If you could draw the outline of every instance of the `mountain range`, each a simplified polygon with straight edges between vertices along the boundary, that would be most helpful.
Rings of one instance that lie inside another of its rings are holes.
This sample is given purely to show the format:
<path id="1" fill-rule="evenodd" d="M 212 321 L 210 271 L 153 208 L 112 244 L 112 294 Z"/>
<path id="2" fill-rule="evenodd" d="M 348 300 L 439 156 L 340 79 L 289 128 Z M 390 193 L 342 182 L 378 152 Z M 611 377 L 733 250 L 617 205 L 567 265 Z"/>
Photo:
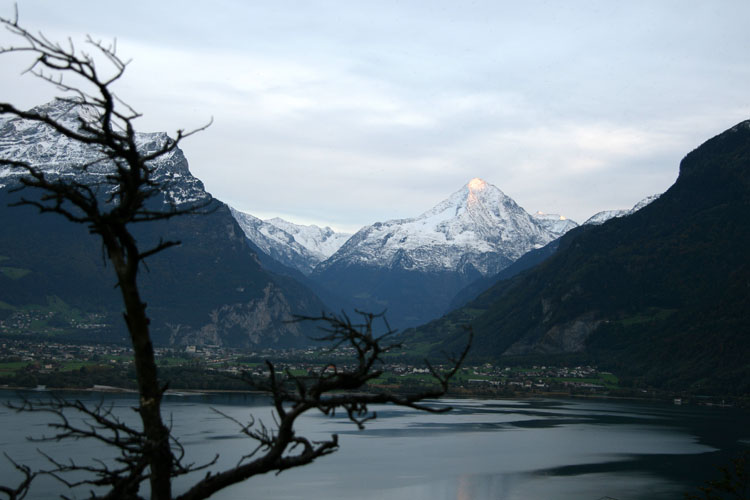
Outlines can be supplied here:
<path id="1" fill-rule="evenodd" d="M 577 226 L 576 222 L 557 214 L 529 214 L 498 188 L 476 177 L 445 200 L 417 217 L 380 222 L 364 227 L 353 236 L 334 232 L 329 228 L 296 225 L 278 218 L 263 221 L 251 215 L 233 210 L 233 215 L 267 266 L 281 265 L 301 272 L 305 277 L 278 268 L 273 269 L 302 281 L 337 309 L 352 310 L 385 311 L 393 327 L 415 326 L 435 318 L 474 297 L 499 279 L 500 273 L 530 250 L 537 257 L 550 254 L 540 249 Z M 652 200 L 648 198 L 629 210 L 600 212 L 586 223 L 597 224 L 607 219 L 632 213 Z M 509 272 L 531 262 L 527 257 L 521 264 L 512 266 Z"/>
<path id="2" fill-rule="evenodd" d="M 393 328 L 401 328 L 421 324 L 446 312 L 451 300 L 458 290 L 480 277 L 497 273 L 529 250 L 543 246 L 556 238 L 554 234 L 496 187 L 480 179 L 473 179 L 445 200 L 417 217 L 379 222 L 362 228 L 330 257 L 315 267 L 310 279 L 329 291 L 348 298 L 355 308 L 378 312 L 385 311 Z"/>
<path id="3" fill-rule="evenodd" d="M 248 239 L 262 252 L 284 266 L 297 270 L 305 275 L 311 274 L 315 267 L 335 253 L 352 235 L 348 233 L 335 232 L 329 227 L 321 228 L 315 225 L 301 225 L 292 223 L 279 218 L 274 218 L 264 221 L 250 214 L 242 212 L 230 207 L 231 213 L 242 229 Z"/>
<path id="4" fill-rule="evenodd" d="M 750 121 L 746 121 L 711 139 L 683 158 L 677 182 L 656 200 L 632 214 L 573 229 L 559 239 L 556 251 L 542 262 L 493 285 L 474 300 L 442 318 L 404 333 L 404 340 L 413 347 L 420 345 L 427 350 L 455 349 L 463 343 L 464 327 L 470 325 L 475 333 L 474 360 L 509 361 L 519 356 L 541 360 L 568 359 L 597 363 L 620 374 L 633 387 L 659 387 L 709 393 L 750 394 L 750 266 Z"/>
<path id="5" fill-rule="evenodd" d="M 133 231 L 142 246 L 155 245 L 161 238 L 179 240 L 182 245 L 150 257 L 140 275 L 141 290 L 148 306 L 155 341 L 164 344 L 210 344 L 252 347 L 282 347 L 307 344 L 314 330 L 306 324 L 288 323 L 294 314 L 317 315 L 326 307 L 313 292 L 293 279 L 268 272 L 260 263 L 227 206 L 209 196 L 202 183 L 191 174 L 182 151 L 177 149 L 155 161 L 154 179 L 165 186 L 155 203 L 165 209 L 198 200 L 208 203 L 205 213 L 134 226 Z M 30 206 L 8 207 L 22 195 L 29 198 L 40 195 L 32 190 L 14 191 L 21 173 L 6 167 L 0 170 L 0 292 L 0 317 L 4 333 L 23 332 L 29 318 L 37 332 L 50 334 L 64 332 L 70 338 L 95 336 L 100 340 L 117 340 L 125 335 L 118 295 L 114 289 L 114 273 L 106 268 L 100 244 L 83 226 L 71 223 L 56 214 L 40 214 Z M 16 118 L 0 120 L 0 156 L 28 162 L 51 176 L 73 176 L 94 189 L 104 191 L 101 180 L 113 166 L 100 158 L 96 151 L 59 135 L 45 125 Z M 34 109 L 72 126 L 77 126 L 79 117 L 86 117 L 87 110 L 60 99 Z M 145 152 L 166 140 L 166 134 L 138 134 L 138 147 Z"/>
<path id="6" fill-rule="evenodd" d="M 378 222 L 349 235 L 314 226 L 297 225 L 278 218 L 262 220 L 229 207 L 212 197 L 192 174 L 179 148 L 154 163 L 156 177 L 165 187 L 156 202 L 166 207 L 198 202 L 208 202 L 208 212 L 135 227 L 134 233 L 144 247 L 165 238 L 181 240 L 182 245 L 150 258 L 140 277 L 157 344 L 208 344 L 252 348 L 303 346 L 314 331 L 311 325 L 286 322 L 296 314 L 316 315 L 325 310 L 386 312 L 393 328 L 409 328 L 401 338 L 419 352 L 451 351 L 463 343 L 464 325 L 475 331 L 474 361 L 510 362 L 514 359 L 595 363 L 619 373 L 632 386 L 743 394 L 750 392 L 750 261 L 750 122 L 744 122 L 710 140 L 684 157 L 676 183 L 662 195 L 649 197 L 630 209 L 600 212 L 581 225 L 555 214 L 529 214 L 498 188 L 477 178 L 417 217 Z M 99 242 L 84 228 L 27 206 L 9 207 L 20 196 L 35 197 L 33 190 L 17 192 L 19 172 L 0 167 L 0 329 L 3 334 L 34 333 L 113 341 L 125 335 L 113 273 L 106 267 Z M 97 191 L 111 166 L 86 147 L 63 138 L 44 125 L 6 117 L 0 118 L 0 156 L 30 162 L 52 176 L 72 176 Z M 87 111 L 58 100 L 37 109 L 72 125 Z M 166 134 L 138 134 L 139 149 L 150 151 L 166 140 Z"/>
<path id="7" fill-rule="evenodd" d="M 559 238 L 541 248 L 529 251 L 509 266 L 498 273 L 481 277 L 460 290 L 456 293 L 449 306 L 449 310 L 457 309 L 473 299 L 499 281 L 511 278 L 522 271 L 538 265 L 552 255 L 559 248 Z M 611 219 L 632 214 L 646 206 L 659 197 L 659 195 L 652 195 L 638 202 L 630 209 L 609 210 L 599 212 L 587 220 L 583 225 L 599 225 Z M 575 222 L 555 214 L 543 214 L 539 212 L 533 216 L 545 220 L 556 229 L 555 234 L 562 235 L 579 226 Z"/>

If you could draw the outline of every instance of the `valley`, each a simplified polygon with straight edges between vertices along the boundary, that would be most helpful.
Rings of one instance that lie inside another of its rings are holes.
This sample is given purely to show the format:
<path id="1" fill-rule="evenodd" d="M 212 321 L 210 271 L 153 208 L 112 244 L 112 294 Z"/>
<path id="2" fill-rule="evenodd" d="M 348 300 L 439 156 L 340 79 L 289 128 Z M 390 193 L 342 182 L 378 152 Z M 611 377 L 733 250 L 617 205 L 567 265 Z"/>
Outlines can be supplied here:
<path id="1" fill-rule="evenodd" d="M 132 363 L 132 350 L 124 345 L 76 344 L 13 338 L 0 342 L 0 388 L 91 389 L 101 391 L 132 391 L 136 388 Z M 353 353 L 346 349 L 335 352 L 319 347 L 279 351 L 265 350 L 258 352 L 214 346 L 187 346 L 183 349 L 156 348 L 157 363 L 170 379 L 170 387 L 175 390 L 253 390 L 244 380 L 249 377 L 267 375 L 263 360 L 272 359 L 277 368 L 299 375 L 316 372 L 330 363 L 346 363 Z M 533 394 L 584 395 L 624 395 L 617 383 L 617 377 L 590 366 L 498 366 L 486 364 L 464 367 L 458 375 L 452 388 L 452 395 L 495 397 L 526 397 Z M 401 391 L 416 390 L 431 383 L 428 371 L 423 363 L 404 353 L 389 356 L 383 367 L 384 374 L 371 382 L 369 390 L 391 389 Z"/>
<path id="2" fill-rule="evenodd" d="M 217 4 L 135 2 L 8 2 L 0 16 L 0 51 L 4 65 L 0 106 L 0 419 L 0 498 L 39 500 L 55 497 L 172 500 L 268 499 L 511 500 L 541 499 L 700 500 L 747 496 L 750 458 L 750 105 L 746 94 L 749 3 L 574 2 L 225 2 Z"/>
<path id="3" fill-rule="evenodd" d="M 288 320 L 332 310 L 356 316 L 356 310 L 384 313 L 388 321 L 376 334 L 397 331 L 413 359 L 457 350 L 467 325 L 477 334 L 468 361 L 473 366 L 567 365 L 569 357 L 579 366 L 597 366 L 618 376 L 620 390 L 743 396 L 750 382 L 747 365 L 748 295 L 743 289 L 748 270 L 743 248 L 749 247 L 747 169 L 748 127 L 744 122 L 713 139 L 685 157 L 676 184 L 661 196 L 649 196 L 630 209 L 604 210 L 580 225 L 558 214 L 528 213 L 497 187 L 477 177 L 419 216 L 373 223 L 352 234 L 272 218 L 265 220 L 238 211 L 211 197 L 189 169 L 180 149 L 160 161 L 155 170 L 168 185 L 160 201 L 166 207 L 199 202 L 210 205 L 209 211 L 143 227 L 137 234 L 142 241 L 179 240 L 182 245 L 152 259 L 141 280 L 153 320 L 154 339 L 159 348 L 183 352 L 188 345 L 207 356 L 208 347 L 249 352 L 272 349 L 276 357 L 286 349 L 309 349 L 317 329 Z M 1 172 L 0 205 L 4 222 L 0 244 L 0 335 L 6 338 L 43 338 L 62 343 L 122 342 L 126 338 L 115 295 L 107 292 L 112 280 L 89 236 L 80 227 L 63 225 L 23 207 L 11 208 L 17 176 L 7 168 Z M 51 175 L 69 175 L 77 163 L 91 161 L 86 150 L 71 146 L 41 125 L 31 129 L 16 119 L 0 123 L 0 152 L 40 164 Z M 66 121 L 76 119 L 68 103 L 55 101 L 42 108 Z M 80 180 L 96 187 L 107 166 L 95 165 Z M 144 149 L 153 148 L 164 134 L 140 135 Z M 490 381 L 512 392 L 507 380 L 498 375 Z M 545 379 L 530 382 L 560 391 Z"/>

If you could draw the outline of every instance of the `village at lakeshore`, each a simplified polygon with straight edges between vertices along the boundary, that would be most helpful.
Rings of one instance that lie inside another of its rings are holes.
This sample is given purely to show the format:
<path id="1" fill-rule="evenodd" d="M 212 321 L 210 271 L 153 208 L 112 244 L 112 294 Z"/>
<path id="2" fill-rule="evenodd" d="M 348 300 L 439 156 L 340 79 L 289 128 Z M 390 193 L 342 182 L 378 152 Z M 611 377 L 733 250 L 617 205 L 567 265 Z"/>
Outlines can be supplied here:
<path id="1" fill-rule="evenodd" d="M 537 360 L 520 360 L 504 365 L 487 363 L 463 366 L 451 381 L 449 396 L 477 398 L 586 397 L 658 400 L 681 405 L 726 406 L 750 407 L 750 400 L 719 394 L 691 394 L 650 387 L 630 387 L 622 384 L 617 375 L 590 365 L 539 364 Z M 132 350 L 127 346 L 112 344 L 72 344 L 12 337 L 0 339 L 0 389 L 66 390 L 104 392 L 136 392 L 136 383 L 132 366 Z M 179 348 L 155 348 L 161 377 L 169 383 L 169 391 L 181 394 L 197 394 L 211 392 L 256 392 L 251 380 L 269 376 L 266 361 L 271 361 L 279 373 L 286 372 L 299 377 L 314 376 L 332 365 L 344 368 L 355 359 L 353 349 L 341 348 L 334 351 L 323 347 L 295 349 L 253 351 L 215 346 L 189 346 Z M 394 355 L 385 358 L 382 367 L 383 374 L 371 382 L 365 390 L 384 390 L 407 393 L 425 389 L 436 383 L 424 361 L 415 357 Z M 433 366 L 439 370 L 446 368 L 438 363 Z"/>

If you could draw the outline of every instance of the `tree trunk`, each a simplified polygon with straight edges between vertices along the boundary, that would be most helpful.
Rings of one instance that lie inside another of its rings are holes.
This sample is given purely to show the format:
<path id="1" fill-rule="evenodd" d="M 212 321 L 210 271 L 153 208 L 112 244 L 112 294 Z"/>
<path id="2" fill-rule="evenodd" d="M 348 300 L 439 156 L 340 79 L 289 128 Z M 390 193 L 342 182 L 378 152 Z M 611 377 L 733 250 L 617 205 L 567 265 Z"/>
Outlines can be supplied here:
<path id="1" fill-rule="evenodd" d="M 159 384 L 153 347 L 149 331 L 149 320 L 146 314 L 146 304 L 141 301 L 136 281 L 138 260 L 130 255 L 125 258 L 120 247 L 110 250 L 109 254 L 115 268 L 126 311 L 125 316 L 134 352 L 134 362 L 140 399 L 139 413 L 142 420 L 144 432 L 148 441 L 144 454 L 150 467 L 150 476 L 151 498 L 155 500 L 171 500 L 171 472 L 173 460 L 169 439 L 169 430 L 163 423 L 160 410 L 163 391 Z"/>

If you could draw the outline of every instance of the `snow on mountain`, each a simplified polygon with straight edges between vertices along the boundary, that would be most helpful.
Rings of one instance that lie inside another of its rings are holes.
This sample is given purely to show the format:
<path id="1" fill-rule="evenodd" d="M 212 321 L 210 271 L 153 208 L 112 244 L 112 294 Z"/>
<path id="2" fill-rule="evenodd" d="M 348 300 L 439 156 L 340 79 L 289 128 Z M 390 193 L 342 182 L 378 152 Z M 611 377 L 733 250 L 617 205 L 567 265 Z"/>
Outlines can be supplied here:
<path id="1" fill-rule="evenodd" d="M 634 205 L 634 206 L 629 213 L 634 213 L 648 205 L 657 199 L 662 195 L 660 194 L 655 194 L 645 198 Z"/>
<path id="2" fill-rule="evenodd" d="M 583 223 L 583 225 L 600 225 L 609 220 L 614 218 L 627 216 L 637 211 L 646 206 L 658 198 L 659 198 L 660 194 L 656 194 L 647 197 L 635 204 L 632 208 L 628 209 L 610 210 L 598 212 Z"/>
<path id="3" fill-rule="evenodd" d="M 540 247 L 555 239 L 555 235 L 495 186 L 475 178 L 445 200 L 418 217 L 376 223 L 357 232 L 330 258 L 318 266 L 316 273 L 341 263 L 425 271 L 462 271 L 472 267 L 481 274 L 495 273 L 531 249 Z"/>
<path id="4" fill-rule="evenodd" d="M 247 238 L 265 253 L 285 265 L 299 270 L 304 274 L 310 274 L 315 266 L 337 251 L 351 235 L 347 233 L 337 233 L 328 227 L 322 228 L 315 225 L 299 225 L 277 218 L 262 220 L 249 214 L 238 211 L 230 207 L 231 213 L 244 232 Z"/>
<path id="5" fill-rule="evenodd" d="M 325 306 L 309 288 L 291 279 L 279 279 L 264 269 L 226 206 L 210 197 L 199 180 L 192 176 L 182 151 L 176 148 L 151 163 L 154 179 L 164 195 L 153 199 L 149 207 L 158 210 L 157 202 L 178 204 L 197 200 L 211 202 L 205 213 L 185 216 L 172 220 L 139 225 L 137 236 L 141 248 L 148 248 L 164 238 L 184 243 L 149 258 L 149 272 L 140 274 L 141 291 L 156 305 L 148 308 L 155 341 L 173 344 L 208 344 L 238 347 L 285 347 L 307 345 L 311 336 L 316 334 L 315 326 L 287 322 L 295 315 L 317 315 Z M 54 224 L 54 217 L 40 217 L 32 207 L 10 208 L 9 204 L 18 198 L 7 189 L 17 186 L 25 169 L 0 168 L 0 211 L 0 218 L 3 222 L 3 236 L 0 240 L 0 253 L 10 266 L 33 270 L 26 279 L 5 279 L 0 287 L 0 301 L 13 304 L 19 311 L 48 302 L 44 297 L 56 297 L 84 313 L 105 314 L 112 328 L 106 328 L 107 341 L 122 336 L 121 306 L 112 287 L 112 271 L 102 269 L 101 244 L 95 236 L 81 242 L 86 230 L 75 224 Z M 103 197 L 114 187 L 105 177 L 115 169 L 97 146 L 86 146 L 61 136 L 46 125 L 5 115 L 0 118 L 0 158 L 25 162 L 41 170 L 50 178 L 74 181 L 90 187 Z M 33 110 L 64 122 L 71 130 L 92 117 L 91 110 L 70 101 L 56 100 Z M 171 139 L 164 133 L 136 134 L 136 146 L 143 152 L 156 151 Z"/>
<path id="6" fill-rule="evenodd" d="M 629 209 L 620 209 L 618 210 L 607 210 L 599 212 L 594 215 L 584 222 L 583 225 L 599 225 L 611 219 L 628 215 L 630 211 Z"/>
<path id="7" fill-rule="evenodd" d="M 299 270 L 305 274 L 309 274 L 314 266 L 318 264 L 321 259 L 295 240 L 294 236 L 281 229 L 250 214 L 240 212 L 230 207 L 231 213 L 243 231 L 246 237 L 262 251 L 277 261 L 289 267 Z"/>
<path id="8" fill-rule="evenodd" d="M 105 176 L 113 170 L 113 165 L 97 147 L 69 139 L 45 124 L 16 117 L 5 116 L 0 122 L 0 157 L 25 162 L 41 170 L 49 176 L 75 176 L 90 186 L 99 186 L 103 189 L 111 188 Z M 180 149 L 177 148 L 153 161 L 151 165 L 155 167 L 154 180 L 164 184 L 167 201 L 174 204 L 191 203 L 202 200 L 209 196 L 205 191 L 202 182 L 190 174 L 187 161 Z M 53 118 L 72 129 L 78 129 L 83 121 L 91 122 L 97 118 L 91 108 L 62 99 L 56 99 L 49 103 L 36 107 L 30 110 Z M 165 132 L 154 133 L 137 133 L 136 138 L 137 147 L 144 153 L 155 151 L 170 139 Z M 26 173 L 24 169 L 0 167 L 0 178 L 3 184 L 12 183 Z"/>
<path id="9" fill-rule="evenodd" d="M 561 215 L 557 214 L 549 214 L 539 211 L 532 215 L 540 224 L 557 237 L 561 236 L 570 230 L 578 226 L 576 222 Z"/>
<path id="10" fill-rule="evenodd" d="M 351 233 L 344 233 L 336 232 L 328 226 L 321 228 L 316 225 L 301 225 L 290 222 L 277 217 L 276 218 L 268 219 L 264 222 L 271 224 L 293 236 L 296 242 L 297 242 L 311 252 L 322 261 L 328 258 L 336 252 L 352 235 Z"/>

